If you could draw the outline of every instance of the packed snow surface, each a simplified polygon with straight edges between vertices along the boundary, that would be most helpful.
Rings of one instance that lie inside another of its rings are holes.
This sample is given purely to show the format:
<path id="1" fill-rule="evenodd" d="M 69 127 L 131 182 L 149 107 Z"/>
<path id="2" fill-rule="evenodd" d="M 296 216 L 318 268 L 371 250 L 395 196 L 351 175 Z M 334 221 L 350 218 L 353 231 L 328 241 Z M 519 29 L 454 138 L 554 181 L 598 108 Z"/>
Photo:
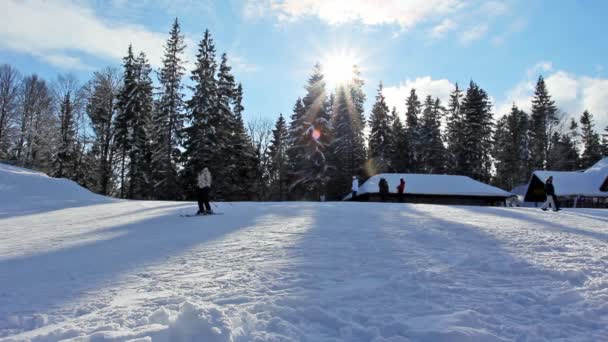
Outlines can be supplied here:
<path id="1" fill-rule="evenodd" d="M 529 208 L 503 208 L 372 203 L 223 203 L 214 207 L 225 215 L 186 218 L 178 214 L 196 211 L 193 203 L 126 201 L 91 202 L 86 205 L 58 208 L 30 201 L 30 208 L 7 207 L 4 192 L 0 192 L 0 207 L 5 214 L 0 218 L 0 341 L 388 341 L 608 341 L 608 212 L 589 209 L 566 210 L 556 213 Z"/>

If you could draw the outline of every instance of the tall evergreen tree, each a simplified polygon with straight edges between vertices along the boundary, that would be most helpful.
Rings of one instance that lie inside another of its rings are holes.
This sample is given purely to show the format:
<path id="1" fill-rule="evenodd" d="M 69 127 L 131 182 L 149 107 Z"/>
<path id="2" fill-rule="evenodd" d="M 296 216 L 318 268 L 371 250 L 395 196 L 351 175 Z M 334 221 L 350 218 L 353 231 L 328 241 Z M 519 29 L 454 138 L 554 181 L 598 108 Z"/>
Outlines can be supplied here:
<path id="1" fill-rule="evenodd" d="M 332 174 L 332 179 L 329 188 L 329 196 L 339 198 L 345 193 L 349 191 L 351 183 L 351 177 L 355 175 L 360 175 L 366 159 L 365 140 L 363 132 L 364 127 L 363 106 L 365 98 L 362 88 L 364 84 L 356 67 L 353 69 L 354 78 L 349 82 L 337 87 L 333 103 L 332 117 L 334 132 L 331 148 Z"/>
<path id="2" fill-rule="evenodd" d="M 130 123 L 132 144 L 129 153 L 129 187 L 128 198 L 141 199 L 150 198 L 152 193 L 152 171 L 151 164 L 152 156 L 150 131 L 153 107 L 153 84 L 150 76 L 151 70 L 150 66 L 144 53 L 142 51 L 136 59 L 136 87 L 135 92 L 131 94 L 131 99 L 134 103 L 134 114 Z"/>
<path id="3" fill-rule="evenodd" d="M 531 140 L 530 145 L 532 162 L 531 164 L 533 169 L 544 169 L 546 165 L 547 155 L 550 148 L 550 139 L 553 133 L 554 128 L 558 122 L 557 113 L 557 108 L 548 91 L 546 85 L 542 76 L 540 76 L 537 82 L 534 96 L 532 100 L 531 116 L 530 135 Z"/>
<path id="4" fill-rule="evenodd" d="M 218 103 L 216 74 L 217 66 L 215 59 L 215 48 L 213 40 L 208 30 L 206 30 L 203 38 L 198 47 L 198 52 L 196 58 L 195 68 L 192 72 L 191 79 L 194 85 L 191 89 L 193 93 L 192 97 L 187 103 L 189 127 L 185 129 L 186 135 L 183 154 L 184 166 L 182 173 L 182 182 L 187 191 L 188 198 L 195 198 L 196 179 L 199 172 L 206 166 L 214 174 L 218 171 L 218 166 L 223 165 L 223 159 L 216 151 L 223 150 L 225 141 L 220 140 L 216 133 L 216 129 L 221 123 L 221 118 L 218 114 L 217 107 Z M 214 175 L 214 182 L 217 177 Z"/>
<path id="5" fill-rule="evenodd" d="M 137 114 L 137 103 L 134 96 L 137 92 L 138 84 L 139 83 L 137 65 L 136 59 L 133 52 L 132 46 L 130 44 L 127 55 L 123 59 L 123 71 L 122 86 L 118 96 L 118 100 L 117 104 L 118 112 L 115 118 L 115 141 L 119 159 L 120 187 L 120 197 L 123 198 L 127 195 L 128 183 L 127 174 L 129 163 L 129 157 L 133 144 L 133 130 L 132 123 Z"/>
<path id="6" fill-rule="evenodd" d="M 420 158 L 420 134 L 419 119 L 422 107 L 414 88 L 412 88 L 406 102 L 406 111 L 405 116 L 407 140 L 410 142 L 407 161 L 407 165 L 410 165 L 408 172 L 417 172 L 421 171 Z"/>
<path id="7" fill-rule="evenodd" d="M 411 169 L 412 166 L 408 164 L 410 148 L 410 144 L 407 133 L 400 119 L 396 108 L 393 107 L 391 114 L 393 120 L 391 130 L 391 137 L 392 135 L 390 153 L 391 157 L 391 168 L 392 172 L 402 173 L 407 172 Z"/>
<path id="8" fill-rule="evenodd" d="M 443 174 L 446 170 L 446 150 L 442 140 L 440 125 L 441 125 L 442 107 L 439 99 L 433 100 L 429 94 L 426 99 L 424 108 L 420 122 L 420 152 L 421 170 L 426 173 L 435 174 Z"/>
<path id="9" fill-rule="evenodd" d="M 463 159 L 465 154 L 463 146 L 464 138 L 463 114 L 461 109 L 461 105 L 463 94 L 457 83 L 450 96 L 447 112 L 447 124 L 445 136 L 445 139 L 448 146 L 447 149 L 448 156 L 447 160 L 448 164 L 448 172 L 452 174 L 463 174 L 463 169 L 464 161 Z"/>
<path id="10" fill-rule="evenodd" d="M 391 167 L 390 162 L 391 158 L 392 134 L 392 120 L 383 92 L 383 84 L 380 82 L 377 90 L 376 101 L 373 106 L 369 120 L 370 131 L 369 138 L 369 157 L 373 164 L 374 173 L 380 173 L 388 171 Z"/>
<path id="11" fill-rule="evenodd" d="M 581 158 L 581 166 L 584 168 L 588 168 L 602 158 L 602 151 L 600 137 L 598 133 L 594 129 L 593 115 L 586 110 L 585 110 L 580 119 L 581 129 L 581 137 L 584 148 Z"/>
<path id="12" fill-rule="evenodd" d="M 169 38 L 165 44 L 162 65 L 158 77 L 160 85 L 157 104 L 154 112 L 152 126 L 152 156 L 154 191 L 158 199 L 177 199 L 181 193 L 178 178 L 178 165 L 181 153 L 179 147 L 182 143 L 185 118 L 184 105 L 184 98 L 182 80 L 185 72 L 183 54 L 186 47 L 177 17 L 170 32 Z"/>
<path id="13" fill-rule="evenodd" d="M 530 176 L 527 166 L 528 164 L 528 134 L 529 117 L 524 111 L 520 110 L 517 106 L 513 105 L 510 113 L 504 116 L 497 122 L 496 129 L 494 136 L 494 143 L 493 156 L 495 160 L 495 165 L 496 171 L 493 183 L 502 188 L 507 190 L 511 190 L 516 186 L 527 182 Z"/>
<path id="14" fill-rule="evenodd" d="M 270 176 L 271 198 L 274 200 L 282 201 L 287 199 L 288 179 L 288 157 L 287 153 L 288 149 L 288 132 L 286 122 L 281 114 L 275 124 L 275 127 L 272 132 L 272 139 L 268 151 L 270 162 Z"/>
<path id="15" fill-rule="evenodd" d="M 296 172 L 297 179 L 294 185 L 302 184 L 310 195 L 314 195 L 313 198 L 318 199 L 326 193 L 326 188 L 330 166 L 328 162 L 328 150 L 332 137 L 332 126 L 330 120 L 329 106 L 325 87 L 325 83 L 320 64 L 317 63 L 314 67 L 306 87 L 307 93 L 302 102 L 304 107 L 303 132 L 301 139 L 305 159 L 303 164 L 303 168 Z"/>
<path id="16" fill-rule="evenodd" d="M 288 132 L 288 139 L 287 143 L 288 147 L 287 153 L 288 157 L 288 179 L 289 189 L 288 189 L 291 199 L 298 199 L 302 197 L 304 192 L 303 186 L 298 183 L 299 173 L 304 167 L 305 159 L 304 151 L 305 141 L 305 132 L 306 128 L 304 123 L 305 117 L 305 109 L 301 98 L 298 98 L 294 106 L 290 121 Z"/>
<path id="17" fill-rule="evenodd" d="M 58 144 L 53 160 L 53 176 L 60 178 L 75 178 L 77 171 L 79 150 L 77 133 L 78 119 L 78 114 L 81 108 L 81 99 L 80 87 L 75 78 L 70 74 L 65 76 L 59 76 L 58 81 L 55 87 L 55 94 L 56 100 L 59 104 L 59 122 L 60 126 Z"/>
<path id="18" fill-rule="evenodd" d="M 490 182 L 492 161 L 491 159 L 492 139 L 493 132 L 492 127 L 492 120 L 491 103 L 486 92 L 475 83 L 471 81 L 465 97 L 462 103 L 464 137 L 463 144 L 463 161 L 462 170 L 464 175 L 483 182 Z"/>

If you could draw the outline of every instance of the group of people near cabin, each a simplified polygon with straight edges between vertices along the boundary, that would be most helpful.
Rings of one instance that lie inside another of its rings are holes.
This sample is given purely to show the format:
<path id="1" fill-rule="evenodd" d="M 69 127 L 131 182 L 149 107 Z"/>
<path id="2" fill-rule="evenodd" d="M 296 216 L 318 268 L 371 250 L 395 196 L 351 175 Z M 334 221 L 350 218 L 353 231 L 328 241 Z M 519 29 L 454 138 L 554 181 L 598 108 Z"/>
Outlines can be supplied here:
<path id="1" fill-rule="evenodd" d="M 544 191 L 546 196 L 546 200 L 541 208 L 545 212 L 550 206 L 553 211 L 560 211 L 559 202 L 555 194 L 555 189 L 553 183 L 553 177 L 549 175 L 544 184 Z M 385 178 L 380 178 L 378 185 L 380 198 L 382 202 L 386 201 L 389 190 L 389 184 Z M 405 187 L 406 183 L 404 178 L 400 178 L 400 182 L 396 189 L 398 194 L 399 202 L 404 202 L 405 196 Z M 359 190 L 359 181 L 357 176 L 353 176 L 351 189 L 352 193 L 351 198 L 354 201 Z"/>
<path id="2" fill-rule="evenodd" d="M 210 204 L 210 194 L 212 179 L 209 169 L 205 167 L 198 175 L 197 180 L 197 190 L 198 210 L 196 215 L 206 215 L 213 214 Z M 553 177 L 549 175 L 544 184 L 544 191 L 546 196 L 546 200 L 541 208 L 545 212 L 550 206 L 555 211 L 560 210 L 558 200 L 555 194 L 555 189 L 553 183 Z M 385 178 L 381 178 L 378 183 L 380 198 L 382 202 L 385 202 L 389 193 L 389 186 L 388 182 Z M 399 200 L 399 202 L 404 202 L 405 196 L 405 191 L 406 183 L 404 178 L 400 178 L 399 184 L 396 188 Z M 359 181 L 357 176 L 353 176 L 351 190 L 352 192 L 351 199 L 355 201 L 359 188 Z"/>
<path id="3" fill-rule="evenodd" d="M 382 202 L 385 202 L 389 191 L 389 184 L 385 178 L 381 178 L 378 184 L 380 197 Z M 404 178 L 400 178 L 400 183 L 396 188 L 399 199 L 400 202 L 404 202 L 405 196 L 405 189 L 406 183 Z M 351 197 L 353 201 L 356 197 L 358 192 L 359 186 L 359 181 L 357 176 L 353 176 L 351 191 L 353 192 Z"/>

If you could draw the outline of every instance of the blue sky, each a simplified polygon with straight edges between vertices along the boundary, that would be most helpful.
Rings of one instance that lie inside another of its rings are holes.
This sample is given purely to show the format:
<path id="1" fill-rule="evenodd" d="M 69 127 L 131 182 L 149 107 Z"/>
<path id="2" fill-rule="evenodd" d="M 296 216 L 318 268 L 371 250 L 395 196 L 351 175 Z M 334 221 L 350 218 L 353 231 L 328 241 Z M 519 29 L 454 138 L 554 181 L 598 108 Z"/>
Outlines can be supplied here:
<path id="1" fill-rule="evenodd" d="M 179 18 L 189 43 L 188 58 L 192 59 L 204 29 L 210 29 L 219 52 L 228 52 L 237 78 L 245 87 L 246 118 L 263 117 L 273 120 L 282 112 L 288 116 L 297 97 L 304 94 L 304 84 L 315 61 L 323 62 L 335 56 L 348 55 L 362 66 L 368 96 L 367 109 L 371 107 L 379 80 L 383 82 L 389 104 L 401 108 L 409 89 L 416 86 L 422 96 L 429 94 L 445 99 L 456 81 L 465 87 L 472 78 L 492 95 L 497 116 L 505 113 L 513 102 L 527 110 L 534 83 L 539 74 L 543 74 L 558 105 L 567 115 L 579 116 L 583 109 L 591 110 L 602 130 L 608 123 L 608 22 L 604 18 L 608 5 L 606 1 L 544 1 L 410 0 L 230 0 L 218 1 L 196 0 L 51 0 L 4 0 L 0 6 L 0 62 L 13 64 L 24 73 L 37 73 L 51 80 L 59 73 L 72 72 L 85 82 L 96 69 L 119 65 L 129 43 L 148 54 L 153 64 L 159 64 L 163 44 L 174 17 Z"/>

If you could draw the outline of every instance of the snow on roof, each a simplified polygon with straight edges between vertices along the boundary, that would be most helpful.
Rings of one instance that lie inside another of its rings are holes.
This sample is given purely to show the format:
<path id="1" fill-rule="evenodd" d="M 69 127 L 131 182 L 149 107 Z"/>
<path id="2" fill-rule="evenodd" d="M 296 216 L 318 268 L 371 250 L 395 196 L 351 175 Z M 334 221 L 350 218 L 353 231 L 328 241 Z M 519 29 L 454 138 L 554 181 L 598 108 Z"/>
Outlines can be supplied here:
<path id="1" fill-rule="evenodd" d="M 533 174 L 539 178 L 544 183 L 549 176 L 552 176 L 556 195 L 559 196 L 573 196 L 575 195 L 593 197 L 608 197 L 608 192 L 600 191 L 600 188 L 608 176 L 608 157 L 602 159 L 588 169 L 583 171 L 575 171 L 571 172 L 561 171 L 535 171 Z"/>
<path id="2" fill-rule="evenodd" d="M 399 184 L 400 178 L 404 178 L 406 184 L 405 189 L 405 193 L 412 194 L 439 195 L 481 196 L 494 197 L 510 197 L 512 194 L 501 189 L 477 181 L 465 176 L 449 175 L 423 174 L 390 174 L 386 173 L 376 175 L 368 179 L 359 189 L 359 194 L 370 193 L 378 193 L 378 183 L 381 178 L 385 178 L 389 184 L 389 190 L 392 194 L 397 192 L 396 188 Z"/>
<path id="3" fill-rule="evenodd" d="M 18 211 L 23 212 L 32 212 L 51 209 L 58 209 L 96 203 L 112 201 L 110 198 L 98 195 L 80 186 L 73 181 L 61 178 L 52 178 L 43 173 L 9 165 L 0 163 L 0 217 L 2 213 Z"/>

